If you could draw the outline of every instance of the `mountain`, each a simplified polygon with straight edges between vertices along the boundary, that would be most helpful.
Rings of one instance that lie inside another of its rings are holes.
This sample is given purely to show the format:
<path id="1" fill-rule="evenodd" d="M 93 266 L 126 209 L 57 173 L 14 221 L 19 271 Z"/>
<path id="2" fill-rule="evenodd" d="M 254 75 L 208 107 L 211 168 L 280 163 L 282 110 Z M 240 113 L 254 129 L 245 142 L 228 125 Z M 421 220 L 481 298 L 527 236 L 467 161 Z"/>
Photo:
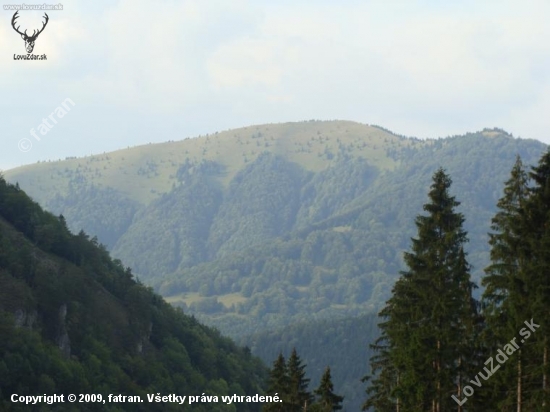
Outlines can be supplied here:
<path id="1" fill-rule="evenodd" d="M 195 395 L 219 396 L 219 403 L 196 403 L 189 408 L 198 411 L 260 411 L 260 404 L 223 405 L 221 395 L 251 395 L 261 393 L 267 372 L 260 360 L 252 356 L 249 349 L 238 347 L 232 341 L 168 304 L 158 295 L 135 279 L 131 271 L 118 260 L 112 260 L 104 247 L 84 233 L 71 234 L 63 216 L 57 217 L 43 210 L 16 185 L 9 185 L 0 174 L 0 377 L 0 411 L 38 410 L 38 406 L 24 405 L 12 402 L 12 396 L 64 395 L 65 402 L 48 405 L 44 399 L 39 405 L 40 411 L 162 411 L 182 410 L 177 402 L 150 403 L 146 395 Z M 68 394 L 96 394 L 107 400 L 109 394 L 140 397 L 143 403 L 129 403 L 97 402 L 97 396 L 90 402 L 69 404 Z"/>
<path id="2" fill-rule="evenodd" d="M 16 182 L 46 208 L 66 218 L 69 228 L 94 234 L 118 258 L 123 260 L 144 283 L 151 285 L 171 302 L 235 338 L 276 329 L 292 324 L 325 319 L 341 319 L 377 310 L 386 299 L 398 273 L 403 268 L 402 255 L 415 231 L 414 218 L 421 211 L 433 172 L 442 165 L 454 180 L 453 193 L 462 204 L 459 209 L 466 217 L 465 227 L 469 234 L 468 257 L 474 268 L 473 277 L 477 282 L 488 261 L 487 234 L 496 203 L 517 154 L 528 164 L 535 164 L 546 145 L 534 140 L 518 139 L 497 128 L 443 139 L 421 140 L 399 136 L 379 127 L 339 121 L 308 122 L 253 126 L 175 142 L 142 146 L 85 158 L 35 164 L 5 172 L 8 180 Z"/>
<path id="3" fill-rule="evenodd" d="M 465 229 L 469 232 L 468 259 L 473 265 L 473 278 L 477 283 L 489 261 L 488 235 L 490 220 L 517 154 L 521 155 L 525 164 L 535 164 L 547 147 L 538 141 L 519 139 L 497 128 L 442 139 L 422 140 L 398 136 L 381 127 L 341 121 L 309 122 L 254 126 L 180 141 L 142 146 L 91 157 L 30 165 L 5 172 L 7 180 L 18 183 L 46 208 L 63 216 L 75 234 L 82 228 L 95 235 L 115 257 L 122 259 L 145 284 L 151 285 L 170 302 L 245 344 L 268 364 L 282 351 L 287 355 L 293 346 L 297 347 L 315 384 L 327 363 L 333 369 L 335 389 L 346 396 L 345 407 L 351 410 L 364 401 L 363 385 L 358 381 L 367 371 L 368 345 L 377 336 L 375 313 L 386 300 L 402 265 L 402 253 L 410 248 L 410 238 L 415 235 L 414 218 L 422 212 L 433 173 L 442 165 L 453 178 L 452 193 L 462 203 L 458 210 L 466 215 Z"/>

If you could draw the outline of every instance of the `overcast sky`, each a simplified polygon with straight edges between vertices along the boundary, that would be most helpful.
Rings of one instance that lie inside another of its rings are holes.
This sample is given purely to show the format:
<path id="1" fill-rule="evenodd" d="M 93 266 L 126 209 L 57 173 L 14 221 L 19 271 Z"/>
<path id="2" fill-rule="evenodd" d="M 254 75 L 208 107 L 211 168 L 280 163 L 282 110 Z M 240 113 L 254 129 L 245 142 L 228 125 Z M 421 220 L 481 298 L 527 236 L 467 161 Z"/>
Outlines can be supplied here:
<path id="1" fill-rule="evenodd" d="M 34 54 L 47 54 L 47 61 L 14 61 L 14 54 L 26 55 L 24 42 L 11 26 L 12 11 L 0 10 L 0 170 L 42 160 L 88 155 L 146 143 L 179 139 L 254 124 L 320 119 L 340 119 L 380 125 L 400 134 L 419 137 L 443 137 L 493 127 L 500 127 L 517 136 L 550 142 L 550 1 L 437 1 L 433 0 L 379 1 L 259 1 L 234 0 L 224 1 L 195 0 L 187 1 L 63 1 L 63 11 L 49 11 L 49 24 L 36 40 Z M 21 11 L 18 26 L 29 31 L 41 27 L 43 12 Z M 45 135 L 39 134 L 40 123 L 53 113 L 56 122 Z M 68 98 L 76 104 L 61 118 L 57 117 L 59 105 Z M 29 134 L 33 127 L 39 140 Z"/>

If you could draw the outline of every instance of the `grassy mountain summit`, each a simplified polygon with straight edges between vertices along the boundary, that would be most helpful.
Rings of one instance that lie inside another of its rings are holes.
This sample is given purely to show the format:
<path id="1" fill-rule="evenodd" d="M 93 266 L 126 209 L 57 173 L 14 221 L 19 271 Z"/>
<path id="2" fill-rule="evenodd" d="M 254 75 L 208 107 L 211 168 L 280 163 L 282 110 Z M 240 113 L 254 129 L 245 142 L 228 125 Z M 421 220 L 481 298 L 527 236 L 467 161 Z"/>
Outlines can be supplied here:
<path id="1" fill-rule="evenodd" d="M 413 217 L 420 211 L 432 173 L 442 165 L 450 175 L 470 239 L 467 247 L 475 281 L 488 261 L 487 233 L 495 205 L 516 155 L 520 154 L 527 165 L 535 163 L 546 146 L 538 141 L 517 139 L 499 129 L 486 129 L 478 133 L 433 140 L 419 140 L 395 135 L 380 127 L 337 121 L 309 122 L 253 126 L 175 142 L 142 146 L 91 157 L 32 165 L 8 171 L 5 175 L 53 212 L 64 215 L 70 228 L 77 232 L 81 228 L 93 234 L 142 279 L 171 301 L 235 337 L 315 319 L 338 318 L 377 310 L 386 299 L 399 270 L 403 267 L 402 254 L 414 232 Z"/>
<path id="2" fill-rule="evenodd" d="M 379 128 L 348 121 L 312 121 L 298 123 L 272 124 L 246 127 L 177 141 L 139 146 L 82 158 L 69 158 L 63 161 L 47 162 L 24 166 L 5 172 L 6 178 L 30 189 L 36 200 L 46 204 L 59 194 L 64 195 L 69 193 L 72 182 L 82 180 L 91 185 L 113 189 L 129 199 L 144 205 L 170 191 L 173 183 L 177 183 L 176 174 L 181 164 L 188 160 L 195 163 L 205 160 L 215 162 L 225 169 L 219 178 L 223 185 L 227 186 L 236 173 L 263 153 L 267 152 L 281 156 L 290 161 L 298 163 L 307 170 L 318 171 L 327 168 L 334 156 L 343 151 L 348 150 L 357 156 L 362 156 L 382 169 L 391 169 L 396 162 L 387 156 L 385 149 L 386 145 L 409 146 L 411 142 Z"/>

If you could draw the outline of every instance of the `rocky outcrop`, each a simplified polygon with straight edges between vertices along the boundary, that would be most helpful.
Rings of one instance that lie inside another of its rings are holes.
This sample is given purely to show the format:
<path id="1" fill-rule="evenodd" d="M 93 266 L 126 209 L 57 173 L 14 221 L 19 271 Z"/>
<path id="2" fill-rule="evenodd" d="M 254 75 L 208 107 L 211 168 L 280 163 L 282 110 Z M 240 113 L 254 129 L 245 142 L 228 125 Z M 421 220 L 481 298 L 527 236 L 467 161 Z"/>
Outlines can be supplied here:
<path id="1" fill-rule="evenodd" d="M 56 341 L 58 346 L 65 357 L 69 359 L 71 352 L 71 348 L 70 341 L 66 327 L 67 304 L 62 304 L 59 310 L 59 325 L 60 329 Z"/>
<path id="2" fill-rule="evenodd" d="M 136 349 L 139 354 L 143 353 L 143 345 L 149 342 L 152 331 L 152 326 L 153 328 L 152 322 L 150 322 L 147 328 L 147 333 L 141 336 L 139 340 L 138 341 Z"/>
<path id="3" fill-rule="evenodd" d="M 36 310 L 32 311 L 22 310 L 24 309 L 19 309 L 14 312 L 15 323 L 15 327 L 19 328 L 24 327 L 28 328 L 32 330 L 33 327 L 37 320 L 38 315 Z"/>

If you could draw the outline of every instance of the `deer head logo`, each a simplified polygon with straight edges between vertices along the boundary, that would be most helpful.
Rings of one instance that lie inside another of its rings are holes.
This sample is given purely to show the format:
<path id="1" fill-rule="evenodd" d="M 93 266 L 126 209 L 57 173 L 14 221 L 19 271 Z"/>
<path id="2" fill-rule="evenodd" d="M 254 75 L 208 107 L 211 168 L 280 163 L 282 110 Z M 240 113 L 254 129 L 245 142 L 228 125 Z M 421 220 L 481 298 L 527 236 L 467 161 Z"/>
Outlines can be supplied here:
<path id="1" fill-rule="evenodd" d="M 27 35 L 27 29 L 23 34 L 19 29 L 20 26 L 16 27 L 15 28 L 16 20 L 19 16 L 17 10 L 12 19 L 12 26 L 17 33 L 19 33 L 25 42 L 25 46 L 28 54 L 32 53 L 34 48 L 35 42 L 39 34 L 43 31 L 47 24 L 49 20 L 48 16 L 45 12 L 45 21 L 42 28 L 39 31 L 33 30 L 33 34 L 30 36 Z"/>

